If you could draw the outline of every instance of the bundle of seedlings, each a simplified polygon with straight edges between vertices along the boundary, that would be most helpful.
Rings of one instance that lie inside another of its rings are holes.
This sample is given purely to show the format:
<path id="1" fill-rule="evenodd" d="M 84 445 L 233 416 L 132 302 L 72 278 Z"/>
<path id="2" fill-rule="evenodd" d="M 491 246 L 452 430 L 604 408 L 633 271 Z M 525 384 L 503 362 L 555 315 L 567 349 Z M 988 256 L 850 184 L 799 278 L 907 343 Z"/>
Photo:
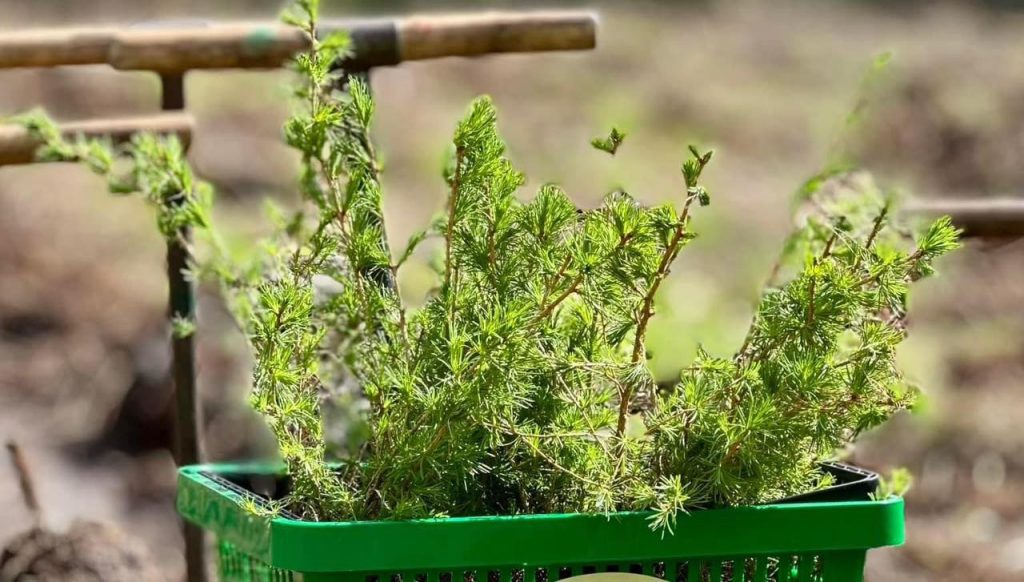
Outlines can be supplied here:
<path id="1" fill-rule="evenodd" d="M 648 365 L 647 333 L 664 283 L 682 249 L 695 238 L 694 215 L 712 199 L 701 179 L 713 154 L 690 147 L 672 202 L 646 208 L 624 191 L 613 191 L 596 209 L 582 210 L 556 185 L 545 185 L 526 202 L 517 195 L 526 178 L 507 160 L 491 100 L 480 97 L 457 125 L 444 177 L 448 204 L 433 223 L 397 253 L 389 247 L 382 210 L 381 166 L 371 136 L 374 106 L 365 83 L 331 68 L 348 48 L 344 36 L 318 34 L 315 1 L 299 1 L 288 19 L 308 33 L 313 48 L 297 59 L 299 107 L 286 126 L 287 141 L 301 153 L 301 210 L 276 213 L 279 228 L 255 261 L 229 260 L 210 227 L 209 188 L 194 180 L 175 141 L 143 137 L 130 144 L 127 182 L 109 148 L 96 142 L 65 143 L 37 116 L 31 123 L 48 140 L 45 157 L 83 160 L 111 178 L 116 190 L 140 191 L 159 208 L 161 230 L 171 237 L 183 223 L 195 226 L 214 247 L 214 259 L 195 268 L 222 281 L 255 359 L 251 400 L 277 439 L 291 487 L 281 506 L 309 520 L 349 521 L 454 516 L 652 510 L 651 527 L 670 531 L 679 512 L 695 508 L 763 503 L 827 486 L 831 479 L 819 467 L 866 431 L 913 404 L 918 390 L 899 372 L 894 355 L 905 334 L 909 284 L 932 273 L 935 259 L 957 247 L 957 231 L 945 217 L 916 233 L 899 223 L 893 197 L 856 172 L 817 177 L 802 190 L 799 217 L 741 347 L 729 358 L 701 351 L 671 388 L 657 388 Z M 425 239 L 436 239 L 439 250 L 436 286 L 418 309 L 410 309 L 396 289 L 402 268 Z M 362 401 L 343 459 L 331 458 L 325 432 L 325 409 Z M 615 130 L 593 144 L 614 156 L 625 136 Z M 177 333 L 191 333 L 191 322 L 178 322 Z"/>

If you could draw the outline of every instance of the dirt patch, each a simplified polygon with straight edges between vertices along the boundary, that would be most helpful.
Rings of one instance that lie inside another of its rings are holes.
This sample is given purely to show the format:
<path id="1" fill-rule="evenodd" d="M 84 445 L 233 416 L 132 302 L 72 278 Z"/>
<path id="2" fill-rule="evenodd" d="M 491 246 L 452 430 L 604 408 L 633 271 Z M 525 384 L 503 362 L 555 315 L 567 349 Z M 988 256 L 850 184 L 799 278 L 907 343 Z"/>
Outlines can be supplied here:
<path id="1" fill-rule="evenodd" d="M 77 522 L 64 534 L 40 528 L 35 528 L 14 538 L 0 554 L 0 582 L 159 582 L 167 579 L 155 565 L 143 544 L 111 526 L 92 522 Z"/>

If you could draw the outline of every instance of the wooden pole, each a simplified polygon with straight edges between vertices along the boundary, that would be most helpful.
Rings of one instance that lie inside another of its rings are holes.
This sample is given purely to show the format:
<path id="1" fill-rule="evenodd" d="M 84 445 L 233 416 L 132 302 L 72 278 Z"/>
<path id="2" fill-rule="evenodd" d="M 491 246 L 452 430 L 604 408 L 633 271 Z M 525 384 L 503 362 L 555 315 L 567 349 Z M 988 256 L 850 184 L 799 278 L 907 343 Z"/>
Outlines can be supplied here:
<path id="1" fill-rule="evenodd" d="M 956 226 L 964 230 L 963 237 L 968 238 L 999 239 L 1024 237 L 1024 198 L 995 198 L 991 199 L 979 198 L 977 199 L 963 199 L 919 201 L 907 206 L 907 211 L 921 216 L 934 217 L 949 215 Z"/>
<path id="2" fill-rule="evenodd" d="M 117 143 L 126 141 L 136 134 L 146 132 L 169 135 L 176 135 L 186 149 L 190 145 L 194 124 L 192 116 L 180 111 L 146 116 L 87 120 L 61 123 L 60 130 L 65 137 L 72 138 L 78 135 L 89 137 L 106 137 Z M 27 164 L 37 162 L 36 153 L 42 143 L 32 137 L 26 129 L 18 125 L 9 124 L 0 126 L 0 166 L 4 165 Z"/>
<path id="3" fill-rule="evenodd" d="M 50 67 L 62 65 L 104 64 L 117 32 L 114 28 L 91 28 L 71 28 L 4 31 L 0 36 L 0 68 L 37 67 Z"/>
<path id="4" fill-rule="evenodd" d="M 286 63 L 294 54 L 307 48 L 307 40 L 301 31 L 281 25 L 262 23 L 205 23 L 199 26 L 65 29 L 15 31 L 0 35 L 0 68 L 39 67 L 91 64 L 106 64 L 120 70 L 146 70 L 160 73 L 181 72 L 196 69 L 253 68 L 277 68 Z M 350 33 L 354 42 L 353 56 L 347 65 L 356 70 L 397 64 L 404 61 L 456 56 L 477 56 L 487 54 L 592 49 L 596 43 L 596 18 L 592 13 L 539 11 L 520 13 L 484 13 L 464 15 L 440 15 L 395 19 L 325 22 L 321 28 L 326 31 L 342 29 Z"/>
<path id="5" fill-rule="evenodd" d="M 596 18 L 591 14 L 583 12 L 526 12 L 522 13 L 489 13 L 442 16 L 414 17 L 397 21 L 399 54 L 402 61 L 419 60 L 451 56 L 472 56 L 496 53 L 578 50 L 593 49 L 596 44 Z"/>
<path id="6" fill-rule="evenodd" d="M 174 451 L 178 467 L 200 463 L 202 459 L 201 442 L 202 421 L 197 391 L 194 334 L 181 336 L 172 333 L 172 372 L 174 388 Z M 168 240 L 166 253 L 168 288 L 168 310 L 171 321 L 178 319 L 195 322 L 196 304 L 194 283 L 188 277 L 190 262 L 189 250 L 191 233 L 188 227 L 181 227 L 174 240 Z M 187 582 L 205 582 L 207 578 L 205 554 L 205 536 L 201 528 L 183 520 L 183 536 L 185 545 L 186 577 Z M 161 90 L 161 109 L 165 111 L 181 111 L 185 108 L 184 73 L 167 73 L 160 76 Z M 179 203 L 176 198 L 168 203 Z"/>

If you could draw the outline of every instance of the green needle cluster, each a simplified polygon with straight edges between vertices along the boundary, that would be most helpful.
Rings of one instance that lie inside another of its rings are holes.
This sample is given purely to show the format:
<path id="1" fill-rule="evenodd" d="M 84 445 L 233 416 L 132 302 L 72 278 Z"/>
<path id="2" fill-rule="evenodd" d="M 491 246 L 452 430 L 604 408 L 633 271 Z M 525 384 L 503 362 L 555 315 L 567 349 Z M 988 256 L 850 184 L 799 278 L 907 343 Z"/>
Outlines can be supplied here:
<path id="1" fill-rule="evenodd" d="M 381 167 L 370 136 L 375 108 L 365 83 L 331 68 L 349 47 L 345 36 L 317 34 L 317 1 L 299 0 L 285 18 L 308 34 L 313 47 L 296 61 L 298 107 L 286 126 L 286 141 L 301 153 L 301 211 L 277 216 L 278 230 L 255 261 L 241 264 L 220 251 L 196 271 L 219 279 L 248 338 L 254 358 L 252 405 L 264 416 L 279 445 L 293 487 L 284 504 L 312 520 L 406 519 L 426 516 L 653 510 L 652 527 L 671 531 L 677 512 L 699 507 L 759 503 L 828 485 L 817 465 L 896 412 L 912 407 L 917 391 L 895 365 L 895 350 L 905 336 L 908 286 L 931 272 L 934 259 L 957 247 L 957 231 L 945 217 L 915 236 L 897 220 L 893 199 L 857 173 L 812 180 L 803 191 L 800 224 L 788 241 L 743 344 L 731 358 L 701 352 L 671 389 L 657 388 L 647 363 L 646 337 L 658 293 L 681 250 L 694 238 L 693 216 L 712 199 L 701 178 L 713 155 L 690 148 L 673 202 L 645 208 L 624 191 L 612 192 L 596 210 L 578 210 L 558 185 L 544 185 L 526 202 L 519 195 L 526 178 L 507 160 L 491 100 L 480 97 L 457 126 L 444 178 L 448 202 L 430 227 L 413 236 L 401 253 L 389 249 L 381 207 Z M 117 191 L 139 191 L 157 207 L 163 233 L 187 222 L 220 248 L 210 225 L 208 188 L 193 182 L 176 142 L 145 137 L 128 145 L 129 180 L 110 178 Z M 402 267 L 422 242 L 432 237 L 441 249 L 436 286 L 419 309 L 407 309 L 396 289 Z M 64 143 L 50 125 L 33 117 L 50 158 L 80 160 L 113 177 L 116 154 L 97 142 Z M 325 431 L 328 410 L 350 410 L 347 450 L 339 464 L 332 463 Z M 617 130 L 593 145 L 613 155 L 626 137 Z M 182 196 L 189 203 L 168 205 L 168 197 Z"/>

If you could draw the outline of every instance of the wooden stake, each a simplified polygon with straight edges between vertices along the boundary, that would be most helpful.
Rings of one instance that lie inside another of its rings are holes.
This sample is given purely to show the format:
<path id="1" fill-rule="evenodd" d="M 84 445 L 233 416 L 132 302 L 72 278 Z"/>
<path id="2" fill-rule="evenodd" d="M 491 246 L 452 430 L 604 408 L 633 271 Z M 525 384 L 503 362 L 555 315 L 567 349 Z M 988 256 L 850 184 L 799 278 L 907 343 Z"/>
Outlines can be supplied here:
<path id="1" fill-rule="evenodd" d="M 26 507 L 32 516 L 34 527 L 41 527 L 43 520 L 42 510 L 39 503 L 31 473 L 20 448 L 14 440 L 6 442 L 6 446 L 11 460 L 11 462 L 19 481 L 19 487 Z"/>

